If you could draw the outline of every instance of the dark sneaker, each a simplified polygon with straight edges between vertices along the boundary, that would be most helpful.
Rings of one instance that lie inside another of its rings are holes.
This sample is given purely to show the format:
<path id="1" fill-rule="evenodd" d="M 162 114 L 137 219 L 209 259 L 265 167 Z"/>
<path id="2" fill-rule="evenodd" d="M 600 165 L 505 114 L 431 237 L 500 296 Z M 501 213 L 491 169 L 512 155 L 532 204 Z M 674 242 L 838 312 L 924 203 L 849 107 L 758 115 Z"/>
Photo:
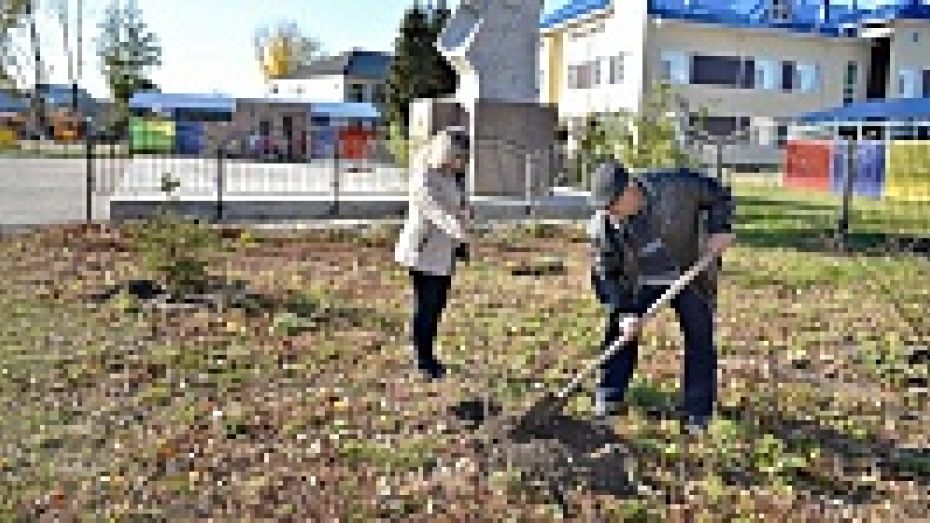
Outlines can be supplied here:
<path id="1" fill-rule="evenodd" d="M 421 373 L 429 380 L 441 380 L 447 372 L 446 367 L 439 362 L 434 360 L 435 361 L 419 361 L 417 365 Z"/>

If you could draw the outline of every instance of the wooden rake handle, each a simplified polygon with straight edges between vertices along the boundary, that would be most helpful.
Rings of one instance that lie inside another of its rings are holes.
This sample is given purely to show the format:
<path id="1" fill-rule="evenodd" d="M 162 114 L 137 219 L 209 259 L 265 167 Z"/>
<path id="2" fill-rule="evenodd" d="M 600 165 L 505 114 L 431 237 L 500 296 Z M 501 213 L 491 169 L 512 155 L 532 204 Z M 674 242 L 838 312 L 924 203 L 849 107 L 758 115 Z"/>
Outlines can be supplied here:
<path id="1" fill-rule="evenodd" d="M 656 315 L 658 311 L 672 300 L 704 270 L 716 259 L 720 251 L 715 250 L 707 253 L 686 272 L 672 285 L 640 316 L 639 321 L 643 322 L 650 319 Z M 602 353 L 598 359 L 590 363 L 575 376 L 570 383 L 557 393 L 557 397 L 561 399 L 566 398 L 580 387 L 581 383 L 595 370 L 622 348 L 631 338 L 630 331 L 625 329 L 621 336 L 616 339 L 607 350 Z"/>

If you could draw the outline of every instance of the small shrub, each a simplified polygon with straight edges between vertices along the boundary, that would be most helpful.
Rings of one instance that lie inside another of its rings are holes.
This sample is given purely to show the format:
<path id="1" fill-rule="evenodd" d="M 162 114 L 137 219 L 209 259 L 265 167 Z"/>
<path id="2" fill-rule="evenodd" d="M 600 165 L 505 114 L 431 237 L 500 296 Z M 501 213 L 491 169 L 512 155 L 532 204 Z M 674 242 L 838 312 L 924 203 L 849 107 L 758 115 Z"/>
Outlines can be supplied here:
<path id="1" fill-rule="evenodd" d="M 165 286 L 172 294 L 182 295 L 203 290 L 206 282 L 209 256 L 221 248 L 221 239 L 218 233 L 207 226 L 163 211 L 150 220 L 134 228 L 130 233 L 135 250 L 139 253 L 142 267 L 149 277 Z"/>

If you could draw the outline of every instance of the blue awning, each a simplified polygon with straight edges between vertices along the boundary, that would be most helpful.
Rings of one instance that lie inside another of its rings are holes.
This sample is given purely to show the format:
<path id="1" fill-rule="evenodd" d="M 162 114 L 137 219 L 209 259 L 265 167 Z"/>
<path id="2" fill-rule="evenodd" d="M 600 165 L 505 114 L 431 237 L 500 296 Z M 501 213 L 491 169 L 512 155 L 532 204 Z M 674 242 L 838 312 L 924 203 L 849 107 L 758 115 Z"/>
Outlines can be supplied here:
<path id="1" fill-rule="evenodd" d="M 130 109 L 135 109 L 165 111 L 172 111 L 180 109 L 215 112 L 234 112 L 236 103 L 234 99 L 218 95 L 176 94 L 145 92 L 135 94 L 129 102 Z"/>
<path id="2" fill-rule="evenodd" d="M 801 123 L 864 122 L 904 121 L 919 119 L 930 120 L 930 98 L 914 98 L 912 99 L 902 99 L 862 102 L 836 108 L 802 114 L 796 119 Z"/>

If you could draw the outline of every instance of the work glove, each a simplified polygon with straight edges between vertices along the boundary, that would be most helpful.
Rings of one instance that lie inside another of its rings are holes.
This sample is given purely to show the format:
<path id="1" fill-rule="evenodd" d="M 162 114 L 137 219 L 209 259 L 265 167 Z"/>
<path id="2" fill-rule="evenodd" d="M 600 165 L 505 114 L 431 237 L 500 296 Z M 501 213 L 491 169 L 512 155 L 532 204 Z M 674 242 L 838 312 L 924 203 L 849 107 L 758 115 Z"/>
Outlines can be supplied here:
<path id="1" fill-rule="evenodd" d="M 620 321 L 621 333 L 625 334 L 632 338 L 638 338 L 642 330 L 642 318 L 638 315 L 632 314 L 630 315 L 622 316 L 619 321 Z"/>
<path id="2" fill-rule="evenodd" d="M 460 243 L 456 246 L 455 253 L 455 258 L 466 263 L 470 262 L 470 243 Z"/>

